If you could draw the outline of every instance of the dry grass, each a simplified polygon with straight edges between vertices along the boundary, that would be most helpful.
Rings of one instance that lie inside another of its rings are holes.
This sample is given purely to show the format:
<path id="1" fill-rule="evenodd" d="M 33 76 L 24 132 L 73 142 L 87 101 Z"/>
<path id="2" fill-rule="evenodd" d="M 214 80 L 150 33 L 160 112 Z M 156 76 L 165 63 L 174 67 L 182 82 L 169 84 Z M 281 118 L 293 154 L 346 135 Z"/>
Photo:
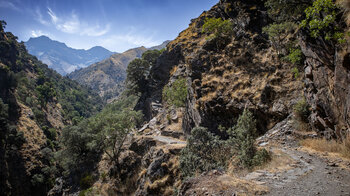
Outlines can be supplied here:
<path id="1" fill-rule="evenodd" d="M 349 136 L 342 142 L 338 142 L 334 140 L 318 139 L 307 139 L 303 140 L 300 142 L 302 146 L 308 147 L 317 151 L 324 152 L 336 153 L 342 157 L 346 158 L 350 158 L 350 136 Z"/>
<path id="2" fill-rule="evenodd" d="M 268 171 L 272 173 L 284 171 L 286 171 L 292 168 L 291 165 L 292 163 L 293 165 L 296 161 L 287 154 L 282 151 L 283 150 L 275 149 L 272 153 L 270 161 L 263 165 L 255 167 L 254 170 L 264 170 Z"/>

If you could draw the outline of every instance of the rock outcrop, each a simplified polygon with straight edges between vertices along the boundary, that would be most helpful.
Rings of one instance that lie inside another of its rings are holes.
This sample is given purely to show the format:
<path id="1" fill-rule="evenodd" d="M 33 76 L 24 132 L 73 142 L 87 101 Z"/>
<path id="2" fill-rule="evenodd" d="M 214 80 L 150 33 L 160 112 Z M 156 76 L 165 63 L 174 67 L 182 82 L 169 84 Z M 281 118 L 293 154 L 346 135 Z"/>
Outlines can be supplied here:
<path id="1" fill-rule="evenodd" d="M 289 115 L 293 103 L 299 98 L 302 91 L 302 82 L 294 77 L 291 71 L 292 65 L 278 60 L 276 52 L 270 45 L 266 36 L 262 34 L 262 27 L 268 24 L 269 20 L 262 1 L 255 1 L 221 1 L 210 10 L 201 14 L 198 18 L 192 20 L 188 28 L 179 34 L 175 40 L 169 43 L 167 51 L 160 56 L 156 66 L 152 67 L 150 80 L 147 93 L 143 94 L 139 104 L 148 120 L 157 114 L 158 108 L 153 106 L 162 102 L 162 90 L 164 86 L 172 83 L 177 78 L 185 77 L 187 79 L 188 97 L 184 114 L 183 128 L 187 134 L 195 126 L 201 126 L 208 127 L 210 131 L 218 133 L 218 126 L 231 127 L 246 106 L 253 111 L 258 121 L 258 130 L 262 134 Z M 234 28 L 234 35 L 221 38 L 208 38 L 208 35 L 202 32 L 202 27 L 206 18 L 212 17 L 232 20 Z"/>
<path id="2" fill-rule="evenodd" d="M 349 87 L 350 81 L 350 50 L 344 46 L 344 47 L 334 46 L 320 38 L 316 39 L 310 38 L 305 32 L 300 35 L 300 44 L 303 52 L 306 57 L 304 71 L 305 69 L 305 94 L 307 99 L 311 106 L 312 112 L 310 119 L 310 121 L 314 130 L 328 138 L 335 137 L 342 138 L 350 129 L 350 91 Z"/>

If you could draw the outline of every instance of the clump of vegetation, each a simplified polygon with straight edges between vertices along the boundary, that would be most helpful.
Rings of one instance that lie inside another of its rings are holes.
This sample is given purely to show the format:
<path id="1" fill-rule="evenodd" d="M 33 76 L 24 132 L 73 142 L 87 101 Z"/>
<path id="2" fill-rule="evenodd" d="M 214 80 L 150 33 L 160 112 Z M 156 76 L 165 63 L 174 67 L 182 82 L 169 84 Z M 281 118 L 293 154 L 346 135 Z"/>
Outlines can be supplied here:
<path id="1" fill-rule="evenodd" d="M 143 53 L 141 58 L 138 58 L 130 62 L 126 70 L 127 74 L 126 82 L 127 86 L 127 94 L 130 95 L 136 95 L 140 93 L 144 92 L 145 88 L 147 85 L 147 80 L 149 76 L 149 72 L 151 67 L 155 65 L 157 60 L 161 53 L 161 51 L 157 50 L 149 50 Z"/>
<path id="2" fill-rule="evenodd" d="M 181 107 L 185 106 L 185 100 L 186 102 L 188 92 L 187 91 L 186 79 L 184 78 L 179 78 L 170 86 L 165 86 L 163 90 L 163 100 L 169 104 L 177 107 Z"/>
<path id="3" fill-rule="evenodd" d="M 82 189 L 86 189 L 92 186 L 94 182 L 93 176 L 88 174 L 86 175 L 82 178 L 81 178 L 80 182 L 80 186 Z"/>
<path id="4" fill-rule="evenodd" d="M 296 0 L 266 0 L 265 5 L 268 9 L 268 13 L 271 18 L 278 23 L 288 21 L 297 21 L 301 18 L 304 13 L 304 11 L 307 7 L 311 5 L 312 1 Z"/>
<path id="5" fill-rule="evenodd" d="M 293 74 L 295 79 L 299 78 L 300 74 L 298 68 L 297 67 L 293 67 L 291 71 L 292 71 Z"/>
<path id="6" fill-rule="evenodd" d="M 250 168 L 254 166 L 260 165 L 264 163 L 270 159 L 269 154 L 266 150 L 261 152 L 257 150 L 254 143 L 257 136 L 256 126 L 256 122 L 253 117 L 253 114 L 249 110 L 245 109 L 240 117 L 238 118 L 237 125 L 227 131 L 230 136 L 229 143 L 232 147 L 232 154 L 236 155 L 240 163 L 243 167 Z"/>
<path id="7" fill-rule="evenodd" d="M 255 147 L 256 129 L 256 124 L 252 114 L 246 108 L 243 113 L 239 118 L 236 126 L 227 130 L 229 137 L 228 141 L 223 140 L 209 132 L 206 128 L 198 127 L 193 129 L 189 138 L 188 137 L 187 146 L 181 151 L 180 162 L 180 168 L 184 177 L 188 177 L 197 174 L 214 169 L 225 169 L 232 157 L 238 160 L 238 164 L 241 166 L 249 169 L 255 166 L 261 165 L 267 162 L 271 159 L 270 153 L 264 149 L 259 150 Z M 220 131 L 224 131 L 224 127 L 220 127 Z"/>
<path id="8" fill-rule="evenodd" d="M 224 140 L 220 140 L 218 136 L 215 136 L 211 133 L 205 128 L 201 127 L 197 127 L 192 130 L 190 135 L 187 140 L 187 146 L 181 151 L 180 160 L 180 166 L 182 173 L 183 177 L 189 177 L 207 171 L 218 168 L 224 169 L 226 167 L 227 161 L 229 158 L 229 152 L 226 151 L 227 147 Z"/>
<path id="9" fill-rule="evenodd" d="M 301 65 L 302 63 L 303 58 L 303 54 L 300 48 L 290 48 L 289 53 L 288 57 L 287 55 L 287 60 L 295 65 Z"/>
<path id="10" fill-rule="evenodd" d="M 65 168 L 65 174 L 67 175 L 73 172 L 81 172 L 88 169 L 85 166 L 93 165 L 94 161 L 98 160 L 98 156 L 103 152 L 107 154 L 112 162 L 118 159 L 121 148 L 129 133 L 142 118 L 141 112 L 134 111 L 133 108 L 135 105 L 137 100 L 136 96 L 130 96 L 132 97 L 122 98 L 115 102 L 105 107 L 102 112 L 93 117 L 83 120 L 79 124 L 65 128 L 62 133 L 61 144 L 65 147 L 57 153 L 57 156 L 61 167 Z"/>
<path id="11" fill-rule="evenodd" d="M 310 32 L 310 36 L 314 38 L 321 36 L 326 40 L 333 41 L 340 44 L 345 43 L 346 41 L 344 34 L 341 30 L 342 26 L 336 22 L 337 16 L 340 9 L 336 3 L 332 0 L 315 0 L 312 6 L 308 7 L 305 11 L 306 17 L 301 23 L 301 28 L 307 28 Z"/>
<path id="12" fill-rule="evenodd" d="M 308 103 L 307 103 L 305 98 L 302 98 L 294 105 L 293 110 L 296 118 L 301 121 L 304 122 L 308 122 L 308 118 L 310 114 L 310 111 Z"/>
<path id="13" fill-rule="evenodd" d="M 311 129 L 310 127 L 308 118 L 311 112 L 310 109 L 310 107 L 306 101 L 306 99 L 305 98 L 301 98 L 293 107 L 294 117 L 293 122 L 294 120 L 293 125 L 295 128 L 296 129 L 300 131 L 308 131 Z"/>
<path id="14" fill-rule="evenodd" d="M 294 22 L 284 22 L 280 23 L 274 23 L 269 25 L 265 27 L 263 27 L 263 32 L 267 34 L 272 43 L 272 45 L 279 55 L 280 54 L 281 54 L 283 48 L 285 48 L 284 42 L 288 35 L 290 35 L 296 28 L 296 26 Z"/>
<path id="15" fill-rule="evenodd" d="M 202 27 L 202 32 L 205 33 L 213 34 L 215 38 L 216 37 L 225 36 L 229 35 L 233 33 L 233 25 L 231 21 L 229 20 L 223 20 L 220 18 L 206 18 L 205 21 L 204 25 Z"/>

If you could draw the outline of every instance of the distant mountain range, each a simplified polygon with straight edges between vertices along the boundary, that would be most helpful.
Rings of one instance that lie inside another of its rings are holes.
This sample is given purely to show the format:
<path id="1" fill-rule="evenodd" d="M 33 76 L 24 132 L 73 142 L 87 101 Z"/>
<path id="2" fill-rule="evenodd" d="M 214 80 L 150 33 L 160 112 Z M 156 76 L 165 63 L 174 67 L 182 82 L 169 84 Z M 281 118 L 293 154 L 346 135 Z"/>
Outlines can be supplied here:
<path id="1" fill-rule="evenodd" d="M 96 90 L 103 99 L 109 102 L 116 98 L 120 93 L 123 89 L 124 81 L 126 78 L 126 69 L 129 63 L 136 58 L 140 58 L 145 51 L 150 50 L 158 49 L 159 50 L 166 47 L 166 45 L 171 41 L 164 41 L 161 45 L 152 47 L 150 48 L 140 47 L 128 50 L 125 52 L 118 54 L 114 54 L 109 58 L 85 68 L 77 70 L 68 75 L 68 77 L 79 82 L 81 84 L 89 86 Z"/>
<path id="2" fill-rule="evenodd" d="M 100 46 L 94 47 L 88 50 L 80 49 L 74 49 L 69 47 L 65 44 L 57 41 L 52 40 L 48 37 L 44 36 L 34 38 L 30 38 L 25 44 L 26 47 L 29 53 L 37 57 L 37 58 L 62 75 L 65 75 L 77 69 L 84 68 L 92 64 L 100 61 L 105 59 L 116 53 L 114 53 Z"/>

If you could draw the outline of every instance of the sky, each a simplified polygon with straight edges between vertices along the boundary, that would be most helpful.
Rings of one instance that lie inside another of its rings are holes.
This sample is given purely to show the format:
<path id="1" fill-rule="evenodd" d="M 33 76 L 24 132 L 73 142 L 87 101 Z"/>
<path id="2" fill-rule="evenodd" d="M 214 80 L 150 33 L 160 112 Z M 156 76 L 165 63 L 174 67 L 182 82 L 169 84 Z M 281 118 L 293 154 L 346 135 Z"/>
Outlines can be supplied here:
<path id="1" fill-rule="evenodd" d="M 26 41 L 31 37 L 37 37 L 43 35 L 47 36 L 54 40 L 66 43 L 70 47 L 78 49 L 88 49 L 94 46 L 102 46 L 114 52 L 122 52 L 128 49 L 142 46 L 149 47 L 161 44 L 163 41 L 175 39 L 180 32 L 188 27 L 191 19 L 199 16 L 203 11 L 208 10 L 220 0 L 0 0 L 0 20 L 4 20 L 7 22 L 6 31 L 10 31 L 19 38 L 19 41 Z"/>

